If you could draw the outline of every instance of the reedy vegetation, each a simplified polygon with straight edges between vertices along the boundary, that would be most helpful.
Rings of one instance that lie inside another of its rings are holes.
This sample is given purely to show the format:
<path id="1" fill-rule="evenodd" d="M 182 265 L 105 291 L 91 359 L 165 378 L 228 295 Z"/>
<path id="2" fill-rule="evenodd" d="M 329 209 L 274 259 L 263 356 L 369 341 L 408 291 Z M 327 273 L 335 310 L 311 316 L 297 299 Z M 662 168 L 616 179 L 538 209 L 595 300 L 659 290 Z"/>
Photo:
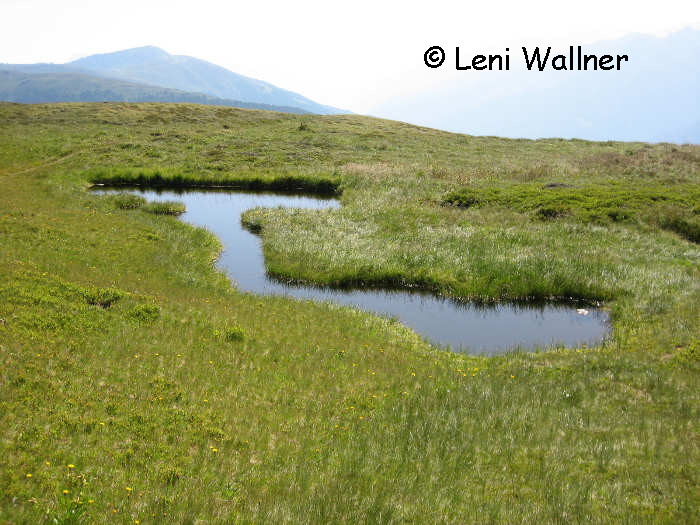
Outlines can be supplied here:
<path id="1" fill-rule="evenodd" d="M 355 116 L 303 117 L 272 113 L 186 105 L 82 104 L 27 106 L 1 104 L 0 109 L 0 439 L 0 522 L 73 521 L 135 522 L 445 522 L 681 522 L 694 520 L 698 506 L 698 245 L 660 226 L 666 216 L 696 222 L 700 147 L 472 137 Z M 415 283 L 457 296 L 483 300 L 570 296 L 604 301 L 613 311 L 614 337 L 602 347 L 480 358 L 436 350 L 396 322 L 347 308 L 238 293 L 212 265 L 220 246 L 210 233 L 147 211 L 139 198 L 87 194 L 90 179 L 113 177 L 220 185 L 272 184 L 323 181 L 342 191 L 343 208 L 323 211 L 253 210 L 244 219 L 262 233 L 268 268 L 278 276 L 324 283 Z M 566 184 L 596 201 L 555 198 L 556 214 L 539 213 L 554 183 Z M 629 196 L 624 215 L 597 212 L 611 208 L 594 189 L 612 186 Z M 648 204 L 647 189 L 670 195 L 671 209 Z M 456 195 L 475 197 L 479 205 L 452 206 Z"/>

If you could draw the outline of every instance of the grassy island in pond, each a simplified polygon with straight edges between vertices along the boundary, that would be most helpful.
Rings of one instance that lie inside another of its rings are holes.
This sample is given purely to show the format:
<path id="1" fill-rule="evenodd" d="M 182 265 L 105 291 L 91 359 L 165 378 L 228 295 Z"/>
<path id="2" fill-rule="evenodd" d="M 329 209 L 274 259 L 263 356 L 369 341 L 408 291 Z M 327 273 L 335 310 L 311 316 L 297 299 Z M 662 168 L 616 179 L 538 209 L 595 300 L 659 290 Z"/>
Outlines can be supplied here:
<path id="1" fill-rule="evenodd" d="M 165 104 L 0 105 L 0 523 L 232 523 L 351 523 L 576 522 L 683 523 L 698 519 L 698 374 L 700 370 L 700 251 L 699 246 L 700 146 L 549 139 L 533 141 L 466 136 L 360 116 L 303 116 L 208 106 Z M 212 234 L 179 221 L 180 203 L 150 204 L 132 195 L 95 195 L 86 191 L 92 183 L 303 190 L 341 196 L 342 208 L 324 210 L 254 209 L 242 221 L 261 233 L 268 272 L 281 278 L 318 284 L 420 287 L 452 297 L 482 302 L 550 300 L 601 301 L 612 316 L 612 337 L 601 346 L 477 358 L 436 349 L 396 321 L 345 307 L 242 293 L 213 265 L 221 246 Z"/>

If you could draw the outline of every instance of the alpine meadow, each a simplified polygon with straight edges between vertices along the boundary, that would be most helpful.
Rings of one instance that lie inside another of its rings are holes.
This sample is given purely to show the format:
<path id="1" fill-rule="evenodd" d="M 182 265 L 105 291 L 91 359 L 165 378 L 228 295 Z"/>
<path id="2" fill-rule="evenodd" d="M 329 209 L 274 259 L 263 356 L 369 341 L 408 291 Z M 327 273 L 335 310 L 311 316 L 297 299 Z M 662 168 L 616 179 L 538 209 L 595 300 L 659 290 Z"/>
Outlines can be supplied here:
<path id="1" fill-rule="evenodd" d="M 692 523 L 698 521 L 700 446 L 700 146 L 551 139 L 527 140 L 463 135 L 357 115 L 304 115 L 204 105 L 152 103 L 68 103 L 31 105 L 0 103 L 0 523 L 533 523 Z M 434 345 L 396 319 L 337 304 L 242 292 L 215 264 L 222 245 L 213 233 L 181 221 L 182 202 L 152 203 L 126 191 L 102 196 L 88 190 L 94 185 L 299 191 L 338 196 L 342 205 L 332 209 L 255 208 L 233 219 L 261 236 L 267 274 L 281 281 L 335 287 L 410 288 L 478 304 L 552 302 L 601 307 L 610 315 L 610 333 L 599 345 L 519 349 L 489 357 Z"/>

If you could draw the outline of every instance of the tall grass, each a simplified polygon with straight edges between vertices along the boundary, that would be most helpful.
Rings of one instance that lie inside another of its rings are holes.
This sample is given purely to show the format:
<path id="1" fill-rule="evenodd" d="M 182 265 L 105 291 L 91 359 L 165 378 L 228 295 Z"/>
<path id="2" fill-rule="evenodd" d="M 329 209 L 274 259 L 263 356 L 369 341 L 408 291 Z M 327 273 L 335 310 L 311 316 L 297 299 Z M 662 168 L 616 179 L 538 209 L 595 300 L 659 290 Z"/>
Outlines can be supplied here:
<path id="1" fill-rule="evenodd" d="M 93 183 L 111 186 L 136 186 L 182 188 L 224 188 L 248 190 L 304 191 L 325 194 L 337 194 L 340 180 L 337 174 L 312 174 L 262 173 L 247 174 L 243 173 L 220 173 L 215 175 L 194 173 L 183 173 L 177 170 L 169 169 L 123 169 L 98 169 L 90 170 L 86 175 L 87 179 Z"/>

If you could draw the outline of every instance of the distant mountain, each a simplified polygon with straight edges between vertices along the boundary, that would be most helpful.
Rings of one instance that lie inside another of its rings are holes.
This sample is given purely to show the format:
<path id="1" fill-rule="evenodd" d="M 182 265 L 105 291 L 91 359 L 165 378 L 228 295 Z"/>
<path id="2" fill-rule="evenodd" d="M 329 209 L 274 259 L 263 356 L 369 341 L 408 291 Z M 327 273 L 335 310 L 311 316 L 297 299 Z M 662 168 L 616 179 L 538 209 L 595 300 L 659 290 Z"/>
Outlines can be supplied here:
<path id="1" fill-rule="evenodd" d="M 41 73 L 28 73 L 21 71 L 22 65 L 11 70 L 3 70 L 4 66 L 0 64 L 0 101 L 28 103 L 77 102 L 97 102 L 108 101 L 131 102 L 173 102 L 228 106 L 252 109 L 260 109 L 293 113 L 309 113 L 297 107 L 278 106 L 217 98 L 207 95 L 136 83 L 73 72 L 64 72 L 70 68 L 62 68 L 50 65 L 33 65 L 25 69 L 32 71 L 46 71 Z"/>
<path id="2" fill-rule="evenodd" d="M 188 56 L 172 55 L 157 47 L 148 46 L 111 53 L 93 55 L 65 64 L 0 64 L 0 70 L 31 75 L 43 75 L 72 74 L 74 77 L 58 76 L 33 79 L 31 86 L 35 91 L 33 97 L 54 97 L 58 95 L 45 83 L 53 81 L 58 82 L 55 88 L 63 93 L 61 101 L 123 100 L 135 101 L 194 102 L 197 97 L 203 97 L 197 103 L 268 109 L 298 113 L 337 114 L 350 112 L 336 108 L 319 104 L 299 94 L 279 88 L 271 84 L 237 74 L 217 65 Z M 19 102 L 30 97 L 15 91 L 13 95 Z M 94 77 L 100 77 L 111 81 L 100 85 Z M 23 86 L 29 87 L 30 78 L 23 78 Z M 6 92 L 11 89 L 10 80 L 6 77 Z M 89 100 L 79 98 L 87 93 L 91 93 Z M 115 79 L 129 84 L 115 84 Z M 137 93 L 140 98 L 131 100 Z M 103 100 L 99 96 L 109 96 Z"/>
<path id="3" fill-rule="evenodd" d="M 453 81 L 436 89 L 407 97 L 397 98 L 371 110 L 373 115 L 464 133 L 529 138 L 558 137 L 597 140 L 635 140 L 657 142 L 700 143 L 700 31 L 687 29 L 661 38 L 636 34 L 620 39 L 583 46 L 584 53 L 605 54 L 626 54 L 630 58 L 619 71 L 526 71 L 520 47 L 511 46 L 511 71 L 458 71 Z M 554 48 L 552 54 L 568 53 L 568 46 L 563 49 Z"/>
<path id="4" fill-rule="evenodd" d="M 347 113 L 347 111 L 319 104 L 299 94 L 279 88 L 266 82 L 243 76 L 206 61 L 183 55 L 171 55 L 158 47 L 148 46 L 111 53 L 93 55 L 65 64 L 69 67 L 112 78 L 193 92 L 201 93 L 220 98 L 300 108 L 310 113 L 329 114 Z"/>

